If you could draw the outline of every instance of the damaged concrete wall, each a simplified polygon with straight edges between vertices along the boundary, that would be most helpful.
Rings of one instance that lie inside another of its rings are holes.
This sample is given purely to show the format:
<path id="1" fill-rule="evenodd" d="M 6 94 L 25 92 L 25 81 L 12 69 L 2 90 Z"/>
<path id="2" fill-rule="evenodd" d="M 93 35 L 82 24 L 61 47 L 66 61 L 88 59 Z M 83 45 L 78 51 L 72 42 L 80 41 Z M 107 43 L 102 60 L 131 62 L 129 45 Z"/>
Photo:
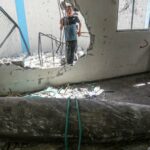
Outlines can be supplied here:
<path id="1" fill-rule="evenodd" d="M 85 18 L 87 24 L 91 33 L 91 43 L 92 49 L 88 51 L 88 53 L 86 56 L 79 59 L 75 66 L 71 67 L 63 67 L 59 69 L 51 71 L 47 69 L 41 71 L 40 69 L 35 69 L 36 73 L 32 70 L 22 69 L 22 71 L 15 71 L 15 75 L 16 79 L 9 76 L 12 72 L 10 71 L 17 67 L 14 67 L 9 66 L 4 69 L 2 67 L 1 69 L 3 73 L 0 74 L 0 78 L 2 79 L 1 87 L 5 87 L 5 93 L 11 86 L 11 91 L 22 91 L 22 92 L 35 90 L 45 86 L 49 84 L 54 84 L 54 85 L 79 82 L 96 80 L 109 78 L 126 75 L 138 73 L 148 71 L 150 70 L 150 46 L 149 48 L 150 36 L 149 31 L 135 31 L 117 32 L 118 8 L 119 0 L 93 0 L 95 1 L 87 0 L 76 0 L 77 4 L 81 12 Z M 41 85 L 36 84 L 40 78 L 41 74 L 43 79 L 47 79 L 46 82 L 41 82 Z M 24 84 L 20 85 L 21 80 L 24 80 Z M 31 79 L 35 80 L 32 83 Z M 18 88 L 17 84 L 21 86 Z M 30 74 L 29 76 L 25 73 Z M 20 80 L 17 80 L 18 77 Z M 6 76 L 8 73 L 8 77 Z"/>
<path id="2" fill-rule="evenodd" d="M 16 28 L 9 38 L 2 47 L 1 49 L 0 47 L 0 57 L 3 57 L 10 55 L 8 56 L 17 55 L 21 53 L 21 42 L 19 33 L 17 29 Z M 10 31 L 13 26 L 12 22 L 10 22 L 0 11 L 0 45 L 1 43 Z M 16 22 L 17 22 L 17 16 L 16 12 L 15 5 L 14 1 L 10 0 L 1 0 L 0 2 L 0 6 L 4 8 L 7 13 L 11 15 Z"/>
<path id="3" fill-rule="evenodd" d="M 63 76 L 57 77 L 52 80 L 51 79 L 51 83 L 56 84 L 61 84 L 67 82 L 75 82 L 88 81 L 115 77 L 125 75 L 149 71 L 150 67 L 150 46 L 149 48 L 150 36 L 149 31 L 135 31 L 117 32 L 118 8 L 119 0 L 93 0 L 95 1 L 87 0 L 77 0 L 77 3 L 80 9 L 83 14 L 90 29 L 90 31 L 95 37 L 93 45 L 93 50 L 89 51 L 88 55 L 80 59 L 76 65 L 72 69 L 72 70 L 64 73 Z M 148 44 L 146 45 L 146 41 Z"/>
<path id="4" fill-rule="evenodd" d="M 0 80 L 1 78 L 0 85 L 0 95 L 19 95 L 19 93 L 29 92 L 34 91 L 40 90 L 44 88 L 50 84 L 48 84 L 51 77 L 52 78 L 54 77 L 52 76 L 56 76 L 56 69 L 45 70 L 39 69 L 29 69 L 27 68 L 25 69 L 19 66 L 13 65 L 2 65 L 0 68 Z"/>

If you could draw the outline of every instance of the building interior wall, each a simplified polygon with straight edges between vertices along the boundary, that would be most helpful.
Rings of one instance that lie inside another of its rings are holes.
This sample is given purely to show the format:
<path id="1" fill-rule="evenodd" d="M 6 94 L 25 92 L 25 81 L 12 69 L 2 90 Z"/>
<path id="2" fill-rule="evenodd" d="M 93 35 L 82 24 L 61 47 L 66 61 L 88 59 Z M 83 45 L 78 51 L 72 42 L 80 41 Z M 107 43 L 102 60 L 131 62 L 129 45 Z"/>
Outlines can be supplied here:
<path id="1" fill-rule="evenodd" d="M 76 0 L 77 6 L 81 13 L 84 17 L 86 24 L 91 35 L 91 44 L 87 54 L 83 57 L 79 59 L 77 63 L 73 66 L 65 66 L 52 71 L 48 69 L 42 71 L 39 69 L 32 70 L 33 69 L 16 69 L 16 66 L 6 66 L 5 69 L 0 69 L 4 72 L 0 74 L 1 79 L 8 79 L 4 81 L 0 85 L 8 90 L 10 87 L 16 91 L 24 91 L 28 90 L 30 91 L 35 90 L 39 88 L 39 86 L 35 87 L 34 84 L 38 85 L 40 79 L 41 81 L 40 88 L 49 85 L 57 85 L 69 83 L 77 83 L 87 81 L 99 80 L 122 76 L 144 72 L 150 71 L 150 53 L 149 49 L 150 35 L 148 30 L 128 31 L 117 31 L 118 10 L 119 0 Z M 47 27 L 46 20 L 45 19 L 41 26 L 40 22 L 37 26 L 38 26 L 46 32 L 52 28 L 43 28 L 45 23 Z M 27 16 L 27 20 L 31 20 L 30 15 L 32 16 L 31 7 L 26 10 L 30 14 Z M 17 84 L 19 85 L 23 77 L 24 83 L 21 87 L 17 88 Z M 15 74 L 16 82 L 10 75 L 14 72 Z M 33 42 L 33 46 L 37 41 L 37 36 L 35 35 L 35 42 Z M 34 1 L 31 3 L 37 8 Z M 28 5 L 29 1 L 26 1 L 25 6 Z M 43 2 L 43 8 L 45 7 L 46 3 Z M 25 76 L 25 73 L 30 74 L 29 76 Z M 37 25 L 33 23 L 32 28 Z M 35 70 L 36 70 L 37 74 L 35 79 Z M 36 13 L 36 18 L 40 16 Z M 36 9 L 35 12 L 39 12 Z M 29 29 L 29 33 L 32 31 Z M 48 76 L 48 73 L 52 75 Z M 35 8 L 32 6 L 33 10 Z M 19 78 L 21 80 L 16 80 Z M 37 34 L 35 31 L 34 34 Z M 37 20 L 35 19 L 33 22 Z"/>

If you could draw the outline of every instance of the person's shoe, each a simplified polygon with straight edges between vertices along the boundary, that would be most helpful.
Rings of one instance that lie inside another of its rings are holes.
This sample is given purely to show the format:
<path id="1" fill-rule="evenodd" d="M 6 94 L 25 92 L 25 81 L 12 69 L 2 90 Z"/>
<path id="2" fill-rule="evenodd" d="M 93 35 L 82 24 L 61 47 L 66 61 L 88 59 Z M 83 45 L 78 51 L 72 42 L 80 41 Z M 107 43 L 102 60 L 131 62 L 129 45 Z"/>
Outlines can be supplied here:
<path id="1" fill-rule="evenodd" d="M 60 61 L 61 65 L 62 66 L 66 64 L 65 58 L 61 59 L 61 63 Z"/>
<path id="2" fill-rule="evenodd" d="M 73 63 L 68 63 L 68 65 L 73 66 Z"/>

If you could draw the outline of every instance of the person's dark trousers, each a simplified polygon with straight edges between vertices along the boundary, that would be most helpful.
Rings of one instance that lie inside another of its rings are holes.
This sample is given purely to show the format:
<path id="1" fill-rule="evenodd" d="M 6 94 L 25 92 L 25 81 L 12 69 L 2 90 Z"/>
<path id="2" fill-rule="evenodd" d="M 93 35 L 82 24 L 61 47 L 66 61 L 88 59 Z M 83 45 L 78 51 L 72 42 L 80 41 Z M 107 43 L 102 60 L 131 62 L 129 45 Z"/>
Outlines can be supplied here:
<path id="1" fill-rule="evenodd" d="M 77 45 L 77 40 L 73 40 L 75 41 L 66 41 L 66 54 L 67 64 L 73 64 L 74 56 L 75 51 L 76 53 Z"/>

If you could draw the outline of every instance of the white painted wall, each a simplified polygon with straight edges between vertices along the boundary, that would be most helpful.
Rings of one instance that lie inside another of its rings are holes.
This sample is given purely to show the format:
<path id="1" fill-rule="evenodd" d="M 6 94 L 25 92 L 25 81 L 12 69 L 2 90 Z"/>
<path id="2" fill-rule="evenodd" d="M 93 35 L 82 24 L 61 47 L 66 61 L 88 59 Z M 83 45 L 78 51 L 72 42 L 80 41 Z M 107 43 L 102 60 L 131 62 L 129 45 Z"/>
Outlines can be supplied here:
<path id="1" fill-rule="evenodd" d="M 0 57 L 10 56 L 17 55 L 18 55 L 23 52 L 22 51 L 20 37 L 19 33 L 17 29 L 15 29 L 15 30 L 3 46 L 4 47 L 0 48 Z M 11 29 L 13 24 L 9 21 L 8 20 L 4 15 L 0 13 L 0 43 L 2 42 L 2 41 Z M 15 4 L 15 0 L 0 0 L 0 6 L 14 19 L 17 23 L 17 18 Z"/>

